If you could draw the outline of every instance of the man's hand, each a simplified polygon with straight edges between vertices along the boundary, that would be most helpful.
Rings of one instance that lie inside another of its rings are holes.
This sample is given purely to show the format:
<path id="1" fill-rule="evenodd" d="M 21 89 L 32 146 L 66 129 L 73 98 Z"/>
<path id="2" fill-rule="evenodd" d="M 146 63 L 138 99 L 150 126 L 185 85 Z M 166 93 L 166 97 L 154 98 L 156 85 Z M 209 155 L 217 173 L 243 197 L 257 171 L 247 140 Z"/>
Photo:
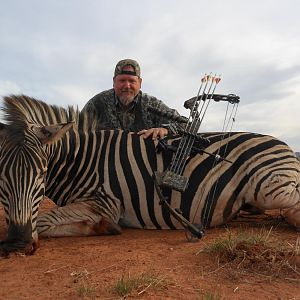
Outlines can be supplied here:
<path id="1" fill-rule="evenodd" d="M 162 139 L 168 134 L 168 130 L 165 128 L 152 128 L 148 129 L 145 129 L 138 132 L 139 136 L 140 135 L 145 139 L 151 136 L 153 140 L 158 139 L 156 138 Z"/>

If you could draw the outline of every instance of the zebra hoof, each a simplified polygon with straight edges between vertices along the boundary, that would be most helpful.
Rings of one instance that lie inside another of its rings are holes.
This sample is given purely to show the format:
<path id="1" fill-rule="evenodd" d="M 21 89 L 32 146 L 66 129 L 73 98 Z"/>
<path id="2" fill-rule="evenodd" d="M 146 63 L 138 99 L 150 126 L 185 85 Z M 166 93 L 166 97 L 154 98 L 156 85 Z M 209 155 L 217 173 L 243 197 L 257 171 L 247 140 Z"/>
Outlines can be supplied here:
<path id="1" fill-rule="evenodd" d="M 117 224 L 110 220 L 103 217 L 99 223 L 95 225 L 94 229 L 97 233 L 99 235 L 116 235 L 121 234 L 121 227 Z"/>
<path id="2" fill-rule="evenodd" d="M 299 230 L 300 226 L 300 203 L 297 203 L 296 205 L 283 211 L 283 216 L 286 218 L 287 222 L 293 226 L 298 230 Z"/>

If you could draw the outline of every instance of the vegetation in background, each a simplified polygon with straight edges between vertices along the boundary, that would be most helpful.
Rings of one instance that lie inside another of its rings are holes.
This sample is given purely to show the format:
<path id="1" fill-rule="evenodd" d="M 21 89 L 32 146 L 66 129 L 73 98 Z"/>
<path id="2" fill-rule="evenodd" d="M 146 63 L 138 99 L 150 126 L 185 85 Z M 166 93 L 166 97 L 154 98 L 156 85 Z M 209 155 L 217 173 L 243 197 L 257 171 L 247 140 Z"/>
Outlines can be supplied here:
<path id="1" fill-rule="evenodd" d="M 282 278 L 300 282 L 300 239 L 298 238 L 293 244 L 281 241 L 280 238 L 276 238 L 272 232 L 272 228 L 268 230 L 261 228 L 262 229 L 240 230 L 235 235 L 228 229 L 226 237 L 221 237 L 217 239 L 211 244 L 205 247 L 200 251 L 216 255 L 219 264 L 227 264 L 232 267 L 232 270 L 241 271 L 252 272 L 257 274 L 261 274 L 270 278 Z"/>

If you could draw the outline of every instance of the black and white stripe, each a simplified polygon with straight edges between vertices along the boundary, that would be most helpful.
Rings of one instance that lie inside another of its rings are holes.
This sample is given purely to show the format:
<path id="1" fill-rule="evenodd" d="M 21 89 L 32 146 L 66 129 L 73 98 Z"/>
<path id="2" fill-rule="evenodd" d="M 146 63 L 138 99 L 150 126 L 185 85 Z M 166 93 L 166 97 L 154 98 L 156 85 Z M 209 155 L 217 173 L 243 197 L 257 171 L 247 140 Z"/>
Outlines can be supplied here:
<path id="1" fill-rule="evenodd" d="M 59 206 L 63 206 L 86 201 L 95 201 L 99 210 L 101 206 L 96 196 L 102 188 L 106 194 L 106 201 L 110 201 L 114 211 L 114 217 L 121 215 L 120 224 L 140 228 L 174 229 L 182 227 L 169 213 L 160 206 L 152 178 L 154 171 L 164 171 L 172 159 L 172 153 L 164 152 L 156 154 L 156 143 L 149 139 L 145 140 L 136 134 L 115 130 L 97 130 L 95 120 L 91 125 L 87 115 L 81 116 L 72 109 L 66 110 L 23 96 L 5 98 L 7 118 L 10 128 L 17 128 L 16 134 L 19 138 L 9 135 L 3 140 L 0 151 L 1 182 L 0 191 L 1 201 L 4 205 L 8 220 L 23 223 L 31 218 L 34 229 L 38 205 L 44 192 L 50 198 Z M 211 141 L 205 151 L 225 157 L 233 163 L 217 161 L 206 153 L 192 155 L 188 160 L 183 174 L 190 179 L 187 190 L 182 193 L 176 191 L 164 190 L 165 195 L 169 196 L 171 206 L 181 210 L 185 218 L 195 223 L 202 223 L 207 227 L 219 225 L 227 222 L 234 217 L 245 203 L 261 209 L 286 208 L 299 203 L 300 165 L 294 153 L 284 142 L 270 136 L 244 132 L 233 133 L 206 133 L 202 135 Z M 55 143 L 42 145 L 30 128 L 31 124 L 40 126 L 75 121 L 76 125 Z M 42 232 L 62 217 L 51 211 L 40 224 Z M 77 218 L 82 212 L 70 209 L 69 218 Z M 117 201 L 121 202 L 120 211 L 116 213 Z M 36 176 L 41 176 L 41 182 L 36 181 Z M 64 218 L 69 213 L 65 209 Z M 98 213 L 109 215 L 103 211 Z"/>

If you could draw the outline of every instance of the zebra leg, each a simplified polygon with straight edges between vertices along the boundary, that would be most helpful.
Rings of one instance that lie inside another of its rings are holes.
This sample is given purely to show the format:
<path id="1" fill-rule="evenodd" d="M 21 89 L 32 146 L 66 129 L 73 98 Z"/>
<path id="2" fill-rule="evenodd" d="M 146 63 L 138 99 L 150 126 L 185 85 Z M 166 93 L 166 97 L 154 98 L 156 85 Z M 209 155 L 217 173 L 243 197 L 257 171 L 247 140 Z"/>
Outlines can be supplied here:
<path id="1" fill-rule="evenodd" d="M 283 216 L 286 218 L 287 222 L 296 227 L 297 230 L 300 230 L 300 202 L 290 208 L 286 209 L 283 210 Z"/>
<path id="2" fill-rule="evenodd" d="M 89 201 L 75 202 L 62 207 L 58 207 L 45 212 L 38 215 L 37 224 L 37 230 L 40 237 L 53 237 L 76 236 L 110 235 L 121 234 L 121 227 L 117 224 L 120 216 L 120 203 L 118 200 L 118 206 L 111 203 L 104 203 L 97 200 L 87 200 Z"/>

